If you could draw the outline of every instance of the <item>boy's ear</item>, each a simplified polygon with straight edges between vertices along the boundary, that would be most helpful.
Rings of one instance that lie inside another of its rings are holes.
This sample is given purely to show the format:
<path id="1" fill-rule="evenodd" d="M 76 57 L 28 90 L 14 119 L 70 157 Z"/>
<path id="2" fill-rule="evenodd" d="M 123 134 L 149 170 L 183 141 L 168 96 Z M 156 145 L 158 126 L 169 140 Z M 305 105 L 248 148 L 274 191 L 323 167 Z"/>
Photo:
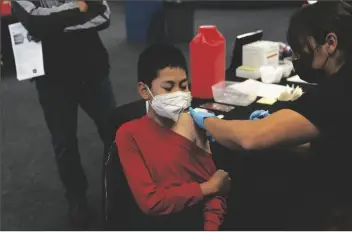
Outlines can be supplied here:
<path id="1" fill-rule="evenodd" d="M 145 84 L 141 82 L 140 82 L 137 84 L 137 88 L 138 92 L 142 98 L 142 99 L 146 100 L 150 100 L 150 94 Z"/>

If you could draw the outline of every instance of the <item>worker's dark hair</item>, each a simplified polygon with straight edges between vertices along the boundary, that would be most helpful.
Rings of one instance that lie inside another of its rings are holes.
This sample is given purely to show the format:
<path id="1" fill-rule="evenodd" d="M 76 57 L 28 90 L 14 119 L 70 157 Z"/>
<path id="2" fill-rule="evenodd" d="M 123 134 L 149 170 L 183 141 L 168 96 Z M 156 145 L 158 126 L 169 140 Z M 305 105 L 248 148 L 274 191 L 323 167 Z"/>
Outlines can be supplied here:
<path id="1" fill-rule="evenodd" d="M 352 7 L 347 1 L 318 1 L 317 3 L 303 7 L 299 10 L 291 17 L 287 34 L 287 41 L 294 52 L 301 53 L 306 45 L 308 48 L 313 49 L 308 41 L 308 37 L 311 36 L 315 39 L 317 43 L 321 45 L 325 43 L 327 34 L 332 32 L 336 34 L 338 38 L 338 48 L 344 53 L 346 58 L 351 57 L 352 55 Z"/>
<path id="2" fill-rule="evenodd" d="M 174 46 L 167 44 L 160 43 L 156 44 L 153 44 L 146 48 L 140 55 L 138 61 L 138 68 L 137 72 L 138 78 L 138 82 L 142 82 L 150 87 L 153 80 L 157 78 L 159 74 L 159 71 L 167 67 L 174 68 L 180 68 L 185 70 L 186 74 L 188 73 L 187 66 L 187 62 L 181 50 Z"/>

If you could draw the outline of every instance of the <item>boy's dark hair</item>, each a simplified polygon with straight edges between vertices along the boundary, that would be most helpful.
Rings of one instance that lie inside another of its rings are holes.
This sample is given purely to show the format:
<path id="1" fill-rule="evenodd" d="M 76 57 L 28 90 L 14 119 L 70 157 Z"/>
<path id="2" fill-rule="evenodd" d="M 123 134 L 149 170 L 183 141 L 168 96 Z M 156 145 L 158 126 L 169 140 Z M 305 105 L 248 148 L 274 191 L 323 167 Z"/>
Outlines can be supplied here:
<path id="1" fill-rule="evenodd" d="M 346 56 L 352 56 L 352 35 L 351 31 L 352 27 L 352 8 L 350 4 L 345 1 L 318 1 L 317 3 L 303 7 L 299 10 L 291 17 L 287 34 L 287 41 L 291 47 L 295 52 L 301 53 L 307 44 L 310 49 L 314 49 L 309 46 L 308 36 L 312 36 L 316 40 L 317 44 L 321 45 L 327 42 L 326 39 L 327 34 L 331 32 L 335 33 L 338 37 L 338 48 L 345 53 Z"/>
<path id="2" fill-rule="evenodd" d="M 186 74 L 188 73 L 187 66 L 187 62 L 181 50 L 174 46 L 166 44 L 159 43 L 157 44 L 152 44 L 141 53 L 138 60 L 137 68 L 138 82 L 142 82 L 150 87 L 153 80 L 158 77 L 159 71 L 167 67 L 176 68 L 180 68 L 185 70 Z"/>

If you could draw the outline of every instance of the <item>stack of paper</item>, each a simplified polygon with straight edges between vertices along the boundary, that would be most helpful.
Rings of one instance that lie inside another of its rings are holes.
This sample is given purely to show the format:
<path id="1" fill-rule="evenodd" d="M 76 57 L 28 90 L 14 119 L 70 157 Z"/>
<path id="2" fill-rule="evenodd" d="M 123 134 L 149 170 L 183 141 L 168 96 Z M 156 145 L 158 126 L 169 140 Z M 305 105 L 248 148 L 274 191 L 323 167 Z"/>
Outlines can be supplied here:
<path id="1" fill-rule="evenodd" d="M 25 80 L 44 75 L 44 66 L 42 50 L 42 46 L 41 42 L 37 42 L 33 41 L 27 31 L 21 23 L 17 23 L 9 25 L 9 29 L 15 62 L 16 67 L 17 79 L 21 81 L 21 80 Z"/>

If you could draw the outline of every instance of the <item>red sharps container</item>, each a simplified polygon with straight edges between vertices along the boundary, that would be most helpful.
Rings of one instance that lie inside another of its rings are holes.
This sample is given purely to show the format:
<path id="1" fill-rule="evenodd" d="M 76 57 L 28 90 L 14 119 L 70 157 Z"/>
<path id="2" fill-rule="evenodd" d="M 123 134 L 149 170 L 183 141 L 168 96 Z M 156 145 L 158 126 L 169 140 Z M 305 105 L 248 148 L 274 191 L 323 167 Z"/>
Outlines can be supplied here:
<path id="1" fill-rule="evenodd" d="M 196 98 L 205 99 L 210 99 L 213 97 L 212 92 L 212 85 L 225 80 L 225 68 L 226 42 L 222 34 L 217 30 L 216 26 L 212 26 L 200 26 L 198 32 L 198 33 L 190 43 L 190 57 L 191 79 L 191 89 L 192 97 Z"/>
<path id="2" fill-rule="evenodd" d="M 3 16 L 7 16 L 11 14 L 11 4 L 9 0 L 0 0 L 1 1 L 0 8 L 0 15 Z"/>

